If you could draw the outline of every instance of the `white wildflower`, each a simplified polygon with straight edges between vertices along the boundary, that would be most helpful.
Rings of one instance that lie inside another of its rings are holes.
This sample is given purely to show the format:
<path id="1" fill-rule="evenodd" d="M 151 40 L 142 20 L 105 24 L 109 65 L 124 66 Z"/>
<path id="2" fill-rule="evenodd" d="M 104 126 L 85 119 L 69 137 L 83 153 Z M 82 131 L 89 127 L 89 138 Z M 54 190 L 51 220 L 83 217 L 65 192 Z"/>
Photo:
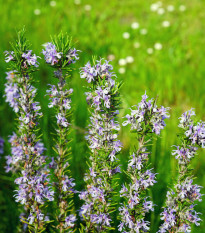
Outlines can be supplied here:
<path id="1" fill-rule="evenodd" d="M 172 5 L 168 5 L 167 7 L 167 11 L 172 12 L 174 11 L 174 6 Z"/>
<path id="2" fill-rule="evenodd" d="M 180 11 L 183 12 L 186 10 L 186 6 L 184 5 L 180 5 L 179 8 Z"/>
<path id="3" fill-rule="evenodd" d="M 148 48 L 147 51 L 148 54 L 153 54 L 153 48 Z"/>
<path id="4" fill-rule="evenodd" d="M 81 4 L 81 0 L 74 0 L 74 4 L 79 5 Z"/>
<path id="5" fill-rule="evenodd" d="M 162 45 L 161 43 L 155 43 L 154 48 L 157 50 L 161 50 L 163 46 Z"/>
<path id="6" fill-rule="evenodd" d="M 90 5 L 85 5 L 84 8 L 86 11 L 90 11 L 92 8 L 92 6 Z"/>
<path id="7" fill-rule="evenodd" d="M 55 7 L 56 5 L 56 1 L 50 1 L 50 6 Z"/>
<path id="8" fill-rule="evenodd" d="M 144 28 L 140 30 L 140 32 L 142 35 L 146 35 L 147 33 L 147 29 Z"/>
<path id="9" fill-rule="evenodd" d="M 118 68 L 120 69 L 118 70 L 120 74 L 124 74 L 126 71 L 127 70 L 123 67 L 120 67 L 122 68 Z"/>
<path id="10" fill-rule="evenodd" d="M 159 15 L 163 15 L 165 12 L 164 8 L 159 8 L 157 12 Z"/>
<path id="11" fill-rule="evenodd" d="M 158 10 L 159 6 L 157 3 L 153 3 L 152 5 L 151 3 L 150 10 L 154 12 Z"/>
<path id="12" fill-rule="evenodd" d="M 168 21 L 163 21 L 162 24 L 163 28 L 164 26 L 165 28 L 170 26 L 170 22 Z"/>
<path id="13" fill-rule="evenodd" d="M 139 23 L 138 22 L 134 22 L 131 24 L 131 28 L 134 29 L 138 29 L 139 27 Z"/>
<path id="14" fill-rule="evenodd" d="M 128 32 L 124 32 L 123 35 L 124 40 L 125 39 L 129 39 L 130 38 L 130 34 Z"/>
<path id="15" fill-rule="evenodd" d="M 115 59 L 115 55 L 111 54 L 110 55 L 109 54 L 107 58 L 109 59 L 107 60 L 114 60 Z"/>
<path id="16" fill-rule="evenodd" d="M 123 66 L 127 64 L 127 63 L 126 59 L 119 59 L 118 64 L 121 66 Z"/>
<path id="17" fill-rule="evenodd" d="M 127 56 L 126 58 L 126 62 L 129 63 L 133 63 L 134 62 L 134 58 L 131 56 Z"/>
<path id="18" fill-rule="evenodd" d="M 140 48 L 140 43 L 138 42 L 134 42 L 134 48 Z"/>
<path id="19" fill-rule="evenodd" d="M 35 15 L 40 15 L 41 14 L 41 10 L 39 9 L 35 9 L 34 12 Z"/>

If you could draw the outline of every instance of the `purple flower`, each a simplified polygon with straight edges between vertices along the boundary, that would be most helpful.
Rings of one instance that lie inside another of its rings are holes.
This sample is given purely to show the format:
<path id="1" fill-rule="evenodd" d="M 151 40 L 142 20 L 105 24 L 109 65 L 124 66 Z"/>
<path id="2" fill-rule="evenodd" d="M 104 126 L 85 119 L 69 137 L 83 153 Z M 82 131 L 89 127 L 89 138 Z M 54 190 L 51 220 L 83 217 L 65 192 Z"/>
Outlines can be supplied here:
<path id="1" fill-rule="evenodd" d="M 14 59 L 14 52 L 12 51 L 5 51 L 4 54 L 5 52 L 5 56 L 7 56 L 5 60 L 6 64 L 7 63 Z"/>
<path id="2" fill-rule="evenodd" d="M 39 61 L 38 63 L 37 58 L 41 58 L 40 57 L 35 55 L 36 54 L 32 54 L 32 50 L 29 50 L 21 54 L 21 58 L 23 58 L 23 64 L 24 68 L 27 68 L 27 65 L 32 66 L 38 67 Z M 7 52 L 9 51 L 5 51 L 5 55 L 7 56 L 5 60 L 7 63 L 11 61 L 14 61 L 15 59 L 15 53 L 13 51 Z"/>
<path id="3" fill-rule="evenodd" d="M 56 116 L 57 120 L 57 124 L 58 124 L 64 127 L 68 127 L 69 123 L 68 123 L 66 118 L 64 117 L 66 116 L 64 116 L 60 113 Z"/>
<path id="4" fill-rule="evenodd" d="M 35 55 L 34 53 L 32 56 L 32 50 L 31 50 L 27 51 L 28 52 L 22 54 L 22 58 L 26 59 L 25 60 L 24 64 L 25 64 L 26 67 L 26 62 L 29 66 L 33 66 L 38 67 L 39 61 L 38 63 L 37 58 L 41 58 L 40 57 Z"/>
<path id="5" fill-rule="evenodd" d="M 12 107 L 14 111 L 15 112 L 17 113 L 19 110 L 19 103 L 18 101 L 20 97 L 20 88 L 19 88 L 17 83 L 15 82 L 17 77 L 15 74 L 15 71 L 11 71 L 6 73 L 7 75 L 6 79 L 8 80 L 6 84 L 5 85 L 5 90 L 6 102 L 8 102 L 11 108 Z"/>
<path id="6" fill-rule="evenodd" d="M 192 109 L 188 111 L 182 114 L 183 115 L 179 118 L 180 120 L 179 127 L 184 128 L 186 128 L 193 123 L 192 119 L 193 118 L 191 117 L 196 115 L 194 111 L 192 110 L 194 109 Z"/>
<path id="7" fill-rule="evenodd" d="M 71 49 L 69 50 L 67 55 L 66 56 L 66 57 L 68 60 L 69 65 L 71 63 L 75 63 L 77 59 L 78 61 L 79 59 L 78 51 L 79 53 L 80 51 L 81 50 L 77 50 L 74 48 L 75 49 Z"/>
<path id="8" fill-rule="evenodd" d="M 85 66 L 86 67 L 81 68 L 81 73 L 80 71 L 81 77 L 81 78 L 85 78 L 87 81 L 89 83 L 97 80 L 98 78 L 99 77 L 104 78 L 102 77 L 107 77 L 109 82 L 109 85 L 114 86 L 114 80 L 110 78 L 115 75 L 110 71 L 114 68 L 109 64 L 109 62 L 105 60 L 103 64 L 102 61 L 103 59 L 100 60 L 95 62 L 97 63 L 92 67 L 89 61 Z"/>
<path id="9" fill-rule="evenodd" d="M 56 50 L 56 46 L 54 44 L 50 43 L 47 43 L 43 45 L 45 48 L 45 50 L 42 50 L 42 52 L 47 63 L 51 64 L 52 66 L 59 62 L 60 58 L 61 60 L 62 54 L 61 52 L 57 52 Z"/>
<path id="10" fill-rule="evenodd" d="M 63 54 L 63 51 L 57 51 L 56 45 L 53 45 L 55 44 L 49 42 L 49 43 L 44 44 L 45 50 L 42 50 L 42 52 L 47 63 L 48 63 L 52 66 L 54 66 L 56 64 L 60 64 L 60 62 L 63 58 L 65 55 L 67 62 L 67 64 L 74 63 L 77 61 L 75 60 L 79 60 L 78 54 L 79 50 L 73 49 L 70 48 L 67 53 L 68 54 Z"/>
<path id="11" fill-rule="evenodd" d="M 64 226 L 65 228 L 70 227 L 74 227 L 74 225 L 77 219 L 76 220 L 76 216 L 71 214 L 72 215 L 70 215 L 65 218 L 65 222 Z"/>
<path id="12" fill-rule="evenodd" d="M 169 108 L 164 108 L 162 105 L 159 109 L 156 104 L 152 99 L 148 101 L 147 102 L 148 97 L 146 93 L 142 96 L 142 100 L 137 106 L 136 104 L 136 109 L 131 109 L 131 115 L 127 114 L 126 116 L 127 120 L 123 123 L 123 127 L 129 124 L 131 125 L 131 130 L 133 130 L 142 131 L 144 122 L 149 121 L 152 131 L 153 132 L 159 136 L 160 132 L 166 125 L 164 120 L 168 118 L 169 118 L 168 112 Z"/>
<path id="13" fill-rule="evenodd" d="M 0 137 L 0 154 L 3 154 L 4 152 L 4 142 L 3 138 Z"/>
<path id="14" fill-rule="evenodd" d="M 93 81 L 94 81 L 95 77 L 97 76 L 97 72 L 93 66 L 92 68 L 90 62 L 89 62 L 84 66 L 86 67 L 81 68 L 81 74 L 80 72 L 81 78 L 86 78 L 87 82 L 90 83 Z"/>

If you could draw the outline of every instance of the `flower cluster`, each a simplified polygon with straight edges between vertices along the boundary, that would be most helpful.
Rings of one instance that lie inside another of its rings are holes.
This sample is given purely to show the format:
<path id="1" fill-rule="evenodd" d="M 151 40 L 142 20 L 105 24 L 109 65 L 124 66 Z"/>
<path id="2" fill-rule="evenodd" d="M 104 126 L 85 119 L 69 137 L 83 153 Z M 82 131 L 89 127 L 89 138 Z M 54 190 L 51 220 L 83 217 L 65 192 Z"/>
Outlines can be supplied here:
<path id="1" fill-rule="evenodd" d="M 70 90 L 64 89 L 66 90 L 61 90 L 62 86 L 61 88 L 62 83 L 61 82 L 57 85 L 59 86 L 51 85 L 50 89 L 47 90 L 47 92 L 50 97 L 50 102 L 48 107 L 51 108 L 56 107 L 60 107 L 60 111 L 56 116 L 57 120 L 57 124 L 61 125 L 59 126 L 68 127 L 69 125 L 69 124 L 66 117 L 67 111 L 71 109 L 71 105 L 70 107 L 71 101 L 70 96 L 73 92 L 73 89 L 68 89 Z"/>
<path id="2" fill-rule="evenodd" d="M 54 205 L 56 205 L 56 220 L 55 224 L 56 232 L 73 232 L 75 225 L 76 220 L 76 216 L 74 213 L 72 202 L 73 200 L 73 196 L 76 191 L 74 189 L 75 184 L 73 178 L 71 178 L 69 168 L 69 163 L 67 162 L 71 157 L 71 153 L 69 153 L 69 146 L 70 140 L 68 136 L 70 132 L 71 118 L 71 94 L 73 93 L 73 89 L 68 87 L 67 81 L 68 77 L 68 72 L 70 71 L 69 64 L 74 62 L 79 59 L 77 55 L 77 50 L 70 47 L 69 48 L 68 37 L 64 37 L 61 33 L 53 43 L 47 43 L 43 52 L 45 57 L 45 61 L 52 66 L 57 65 L 53 75 L 58 79 L 58 85 L 48 85 L 51 87 L 46 91 L 50 98 L 49 97 L 50 102 L 48 106 L 49 108 L 53 108 L 55 111 L 55 116 L 57 120 L 56 135 L 57 137 L 55 149 L 56 155 L 53 160 L 54 166 L 54 178 L 55 176 L 54 184 L 56 192 Z M 57 50 L 60 48 L 59 44 L 66 49 L 61 50 Z M 64 67 L 63 62 L 66 61 L 66 65 Z M 62 40 L 66 43 L 61 44 Z M 64 57 L 66 59 L 63 61 Z"/>
<path id="3" fill-rule="evenodd" d="M 198 226 L 201 220 L 198 215 L 200 214 L 194 210 L 195 202 L 197 201 L 201 201 L 201 195 L 200 191 L 201 187 L 193 183 L 193 177 L 191 173 L 190 164 L 191 161 L 195 156 L 199 147 L 204 147 L 205 133 L 205 127 L 203 122 L 194 123 L 192 116 L 196 115 L 192 109 L 184 113 L 180 118 L 180 122 L 179 127 L 183 129 L 183 134 L 181 140 L 182 141 L 180 146 L 174 146 L 177 148 L 172 153 L 178 161 L 178 168 L 179 172 L 177 182 L 171 190 L 167 192 L 167 198 L 165 206 L 161 215 L 161 219 L 164 221 L 160 228 L 159 232 L 191 232 L 191 224 L 193 223 Z"/>
<path id="4" fill-rule="evenodd" d="M 7 78 L 7 83 L 5 85 L 5 90 L 6 102 L 8 102 L 10 106 L 14 111 L 14 112 L 18 112 L 19 110 L 19 105 L 18 100 L 20 96 L 20 90 L 17 83 L 16 82 L 17 76 L 15 75 L 15 71 L 11 71 L 6 73 L 7 75 L 6 80 Z"/>
<path id="5" fill-rule="evenodd" d="M 29 231 L 42 231 L 47 221 L 45 205 L 47 201 L 52 201 L 54 193 L 49 186 L 49 172 L 44 164 L 46 157 L 42 155 L 45 149 L 39 138 L 37 133 L 39 129 L 38 124 L 39 118 L 43 115 L 40 111 L 40 107 L 38 102 L 35 102 L 36 94 L 37 90 L 32 84 L 31 72 L 35 71 L 38 64 L 36 55 L 32 55 L 32 51 L 28 49 L 28 42 L 24 37 L 24 30 L 18 34 L 18 42 L 12 46 L 16 52 L 6 53 L 9 57 L 5 60 L 8 62 L 12 62 L 11 67 L 16 69 L 6 74 L 8 82 L 6 85 L 6 97 L 12 108 L 13 107 L 15 112 L 18 112 L 18 128 L 14 134 L 10 138 L 10 142 L 12 146 L 12 156 L 7 156 L 7 163 L 6 170 L 14 172 L 16 171 L 20 171 L 20 177 L 18 177 L 19 172 L 15 174 L 15 182 L 19 188 L 16 191 L 16 201 L 22 204 L 24 208 L 24 213 L 21 219 L 24 223 L 26 222 L 29 227 Z"/>
<path id="6" fill-rule="evenodd" d="M 167 114 L 168 108 L 164 108 L 162 105 L 159 109 L 152 100 L 147 101 L 148 96 L 145 93 L 142 98 L 142 100 L 138 106 L 137 105 L 135 110 L 131 109 L 131 115 L 127 114 L 126 116 L 127 120 L 123 124 L 124 126 L 128 124 L 132 125 L 131 126 L 131 130 L 134 130 L 141 131 L 146 123 L 146 118 L 149 118 L 149 125 L 146 125 L 146 127 L 150 127 L 155 134 L 159 135 L 161 130 L 163 129 L 166 124 L 165 124 L 164 120 L 169 117 L 168 112 Z"/>
<path id="7" fill-rule="evenodd" d="M 25 169 L 23 172 L 22 170 L 22 176 L 16 179 L 15 182 L 20 187 L 19 190 L 16 190 L 17 194 L 15 194 L 16 203 L 17 201 L 23 205 L 24 205 L 28 204 L 28 200 L 31 201 L 31 200 L 35 202 L 35 205 L 31 206 L 30 212 L 27 220 L 29 224 L 33 224 L 35 219 L 39 219 L 42 221 L 48 221 L 46 215 L 45 217 L 41 210 L 36 211 L 36 206 L 44 205 L 46 200 L 53 201 L 54 199 L 54 191 L 46 185 L 49 181 L 49 179 L 48 174 L 39 171 L 34 175 L 31 176 Z"/>
<path id="8" fill-rule="evenodd" d="M 113 68 L 109 63 L 109 62 L 105 60 L 103 64 L 102 61 L 103 60 L 99 60 L 96 65 L 92 66 L 91 65 L 89 61 L 81 70 L 80 75 L 81 73 L 81 78 L 85 78 L 88 83 L 94 82 L 98 80 L 101 77 L 106 77 L 108 82 L 112 83 L 114 85 L 115 83 L 113 79 L 112 80 L 112 75 L 114 79 L 114 75 L 115 76 L 111 70 L 113 70 Z"/>
<path id="9" fill-rule="evenodd" d="M 153 186 L 156 181 L 155 179 L 156 175 L 152 170 L 154 169 L 148 169 L 149 165 L 148 161 L 149 153 L 146 147 L 147 142 L 149 141 L 153 134 L 158 135 L 165 125 L 164 120 L 169 117 L 168 112 L 168 108 L 165 108 L 162 106 L 158 108 L 155 101 L 151 100 L 147 101 L 148 96 L 146 94 L 142 96 L 142 101 L 136 106 L 136 110 L 131 109 L 131 115 L 126 115 L 127 120 L 122 125 L 130 125 L 131 130 L 136 130 L 138 134 L 138 146 L 137 150 L 130 154 L 130 159 L 128 165 L 127 174 L 131 183 L 123 185 L 120 194 L 124 201 L 119 208 L 121 221 L 118 227 L 120 232 L 145 232 L 149 231 L 149 221 L 145 221 L 145 214 L 149 212 L 154 210 L 154 205 L 147 195 L 146 191 L 149 187 Z"/>
<path id="10" fill-rule="evenodd" d="M 42 114 L 40 111 L 41 107 L 40 107 L 38 102 L 33 101 L 36 95 L 36 88 L 30 84 L 30 78 L 27 74 L 23 77 L 19 76 L 18 71 L 12 71 L 7 73 L 7 82 L 5 85 L 5 90 L 6 102 L 9 102 L 10 105 L 16 113 L 19 113 L 19 127 L 21 131 L 27 130 L 27 126 L 28 127 L 33 130 L 38 124 L 37 120 Z M 23 140 L 17 137 L 15 133 L 10 138 L 9 142 L 11 143 L 12 151 L 12 156 L 6 156 L 7 161 L 6 172 L 11 171 L 15 173 L 22 166 L 18 163 L 21 162 L 25 159 L 28 159 L 28 156 L 23 153 L 25 149 L 22 144 Z M 36 147 L 41 144 L 37 141 L 34 146 L 29 146 L 29 151 L 36 151 Z M 26 132 L 24 135 L 26 139 Z M 27 84 L 24 86 L 25 81 Z M 40 155 L 44 152 L 42 151 Z M 38 155 L 38 153 L 34 152 Z M 44 157 L 41 158 L 44 159 Z M 28 98 L 29 95 L 29 100 Z"/>
<path id="11" fill-rule="evenodd" d="M 45 50 L 42 51 L 42 52 L 47 63 L 48 63 L 52 66 L 57 65 L 55 64 L 63 66 L 62 65 L 62 61 L 66 61 L 67 65 L 74 63 L 79 59 L 78 54 L 79 50 L 77 50 L 74 48 L 72 49 L 68 47 L 65 49 L 67 49 L 66 53 L 65 51 L 56 51 L 58 50 L 56 45 L 50 42 L 45 44 L 44 43 Z"/>
<path id="12" fill-rule="evenodd" d="M 117 138 L 120 127 L 117 121 L 119 102 L 119 91 L 120 84 L 116 82 L 116 76 L 110 71 L 114 68 L 107 61 L 99 60 L 92 67 L 89 62 L 81 70 L 81 78 L 85 78 L 87 82 L 93 84 L 86 93 L 87 99 L 91 112 L 90 121 L 87 138 L 91 154 L 89 164 L 89 169 L 85 176 L 85 181 L 87 185 L 87 189 L 80 194 L 80 199 L 84 200 L 84 203 L 81 209 L 80 213 L 85 221 L 85 226 L 86 231 L 91 231 L 104 232 L 111 229 L 111 219 L 110 212 L 114 210 L 111 199 L 116 185 L 114 179 L 114 175 L 120 172 L 120 168 L 116 156 L 120 151 L 122 146 L 121 142 Z"/>
<path id="13" fill-rule="evenodd" d="M 25 149 L 22 144 L 21 138 L 20 138 L 15 134 L 17 133 L 13 133 L 13 135 L 11 135 L 9 139 L 9 143 L 11 144 L 11 157 L 10 155 L 6 156 L 6 167 L 5 165 L 6 172 L 10 172 L 10 171 L 14 174 L 21 169 L 21 164 L 25 159 L 29 159 L 28 154 L 25 154 L 24 151 Z M 38 141 L 34 144 L 36 145 L 28 145 L 28 147 L 27 151 L 31 151 L 36 155 L 37 159 L 35 162 L 36 165 L 41 165 L 45 163 L 46 159 L 46 158 L 43 154 L 45 150 L 44 145 L 42 142 Z"/>
<path id="14" fill-rule="evenodd" d="M 4 142 L 3 138 L 0 137 L 0 154 L 3 154 L 4 152 Z"/>
<path id="15" fill-rule="evenodd" d="M 19 55 L 13 51 L 5 51 L 6 58 L 5 60 L 7 63 L 11 61 L 14 61 L 21 60 L 21 64 L 24 68 L 28 68 L 28 66 L 31 66 L 38 67 L 39 63 L 37 60 L 39 57 L 34 54 L 32 54 L 32 50 L 27 50 L 21 54 L 21 57 L 17 56 Z"/>

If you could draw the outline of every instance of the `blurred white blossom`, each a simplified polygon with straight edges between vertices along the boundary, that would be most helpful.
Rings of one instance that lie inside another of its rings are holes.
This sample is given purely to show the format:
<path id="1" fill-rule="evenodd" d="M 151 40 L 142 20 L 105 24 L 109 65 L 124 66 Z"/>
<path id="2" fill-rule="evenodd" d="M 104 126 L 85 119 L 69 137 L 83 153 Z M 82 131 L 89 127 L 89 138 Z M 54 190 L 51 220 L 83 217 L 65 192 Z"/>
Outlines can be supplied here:
<path id="1" fill-rule="evenodd" d="M 131 28 L 134 29 L 138 29 L 139 27 L 139 23 L 138 22 L 134 22 L 131 24 Z"/>
<path id="2" fill-rule="evenodd" d="M 138 42 L 134 42 L 134 48 L 140 48 L 140 43 Z"/>
<path id="3" fill-rule="evenodd" d="M 124 32 L 123 35 L 124 40 L 125 39 L 129 39 L 130 38 L 130 34 L 128 32 Z"/>
<path id="4" fill-rule="evenodd" d="M 172 12 L 174 11 L 174 6 L 172 5 L 168 5 L 167 7 L 167 11 Z"/>
<path id="5" fill-rule="evenodd" d="M 160 6 L 159 2 L 151 4 L 150 9 L 151 11 L 156 12 L 158 10 L 161 5 Z"/>
<path id="6" fill-rule="evenodd" d="M 114 54 L 110 54 L 109 56 L 108 54 L 108 58 L 107 56 L 108 60 L 112 60 L 111 61 L 115 59 L 115 55 Z"/>
<path id="7" fill-rule="evenodd" d="M 163 27 L 169 27 L 170 26 L 170 22 L 168 21 L 163 21 L 162 24 Z"/>
<path id="8" fill-rule="evenodd" d="M 165 12 L 164 8 L 159 8 L 157 11 L 157 12 L 159 15 L 163 15 Z"/>
<path id="9" fill-rule="evenodd" d="M 74 0 L 74 4 L 79 5 L 81 4 L 81 0 Z"/>
<path id="10" fill-rule="evenodd" d="M 122 59 L 124 58 L 120 59 L 119 58 L 118 64 L 121 66 L 123 66 L 127 64 L 127 63 L 126 59 Z"/>
<path id="11" fill-rule="evenodd" d="M 35 15 L 40 15 L 41 14 L 41 10 L 39 9 L 35 9 L 34 12 Z"/>
<path id="12" fill-rule="evenodd" d="M 140 30 L 140 32 L 142 35 L 146 35 L 147 33 L 147 29 L 144 28 Z"/>
<path id="13" fill-rule="evenodd" d="M 56 1 L 50 1 L 50 6 L 55 7 L 56 5 Z"/>
<path id="14" fill-rule="evenodd" d="M 124 74 L 126 71 L 127 70 L 123 67 L 120 67 L 122 68 L 118 68 L 120 69 L 118 70 L 120 74 Z"/>
<path id="15" fill-rule="evenodd" d="M 148 48 L 147 51 L 148 54 L 153 54 L 153 48 Z"/>
<path id="16" fill-rule="evenodd" d="M 86 11 L 90 11 L 92 8 L 92 6 L 90 5 L 85 5 L 84 8 Z"/>
<path id="17" fill-rule="evenodd" d="M 134 62 L 134 58 L 131 56 L 127 56 L 126 58 L 126 62 L 129 63 L 133 63 Z"/>
<path id="18" fill-rule="evenodd" d="M 155 43 L 154 48 L 157 50 L 161 50 L 163 46 L 162 45 L 161 43 Z"/>
<path id="19" fill-rule="evenodd" d="M 186 6 L 184 5 L 180 5 L 179 8 L 180 11 L 183 12 L 186 10 Z"/>

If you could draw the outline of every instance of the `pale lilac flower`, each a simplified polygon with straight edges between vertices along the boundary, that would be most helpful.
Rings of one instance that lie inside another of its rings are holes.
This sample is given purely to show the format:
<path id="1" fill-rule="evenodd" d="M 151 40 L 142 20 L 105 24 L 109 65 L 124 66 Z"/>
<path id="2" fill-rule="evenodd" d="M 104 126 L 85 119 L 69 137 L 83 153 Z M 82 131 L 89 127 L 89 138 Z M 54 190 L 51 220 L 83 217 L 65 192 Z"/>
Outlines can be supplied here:
<path id="1" fill-rule="evenodd" d="M 13 60 L 14 60 L 14 52 L 12 51 L 5 51 L 4 54 L 5 52 L 5 56 L 7 56 L 5 60 L 7 63 Z"/>
<path id="2" fill-rule="evenodd" d="M 65 218 L 65 222 L 64 226 L 65 228 L 70 227 L 72 227 L 70 228 L 74 227 L 76 220 L 77 220 L 75 215 L 69 215 L 69 216 Z"/>
<path id="3" fill-rule="evenodd" d="M 4 142 L 3 138 L 0 137 L 0 154 L 3 154 L 4 152 Z"/>
<path id="4" fill-rule="evenodd" d="M 47 43 L 43 45 L 45 48 L 46 49 L 42 51 L 42 52 L 47 63 L 51 64 L 52 66 L 59 62 L 60 58 L 61 60 L 62 54 L 61 52 L 57 52 L 56 50 L 56 46 L 54 44 L 50 43 Z"/>
<path id="5" fill-rule="evenodd" d="M 64 127 L 68 127 L 69 123 L 68 123 L 66 118 L 64 117 L 66 116 L 64 116 L 60 113 L 56 116 L 57 120 L 57 124 L 58 124 Z"/>

